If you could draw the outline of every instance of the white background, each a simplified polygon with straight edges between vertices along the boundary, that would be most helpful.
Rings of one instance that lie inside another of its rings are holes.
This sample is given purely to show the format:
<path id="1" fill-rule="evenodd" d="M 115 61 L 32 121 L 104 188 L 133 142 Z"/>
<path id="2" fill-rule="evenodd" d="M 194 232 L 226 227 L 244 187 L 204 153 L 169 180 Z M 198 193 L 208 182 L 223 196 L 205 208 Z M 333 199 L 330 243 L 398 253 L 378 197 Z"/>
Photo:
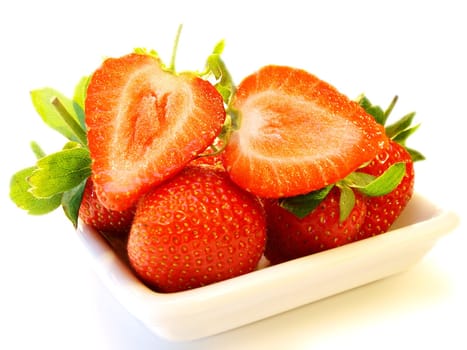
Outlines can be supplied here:
<path id="1" fill-rule="evenodd" d="M 0 6 L 0 89 L 1 151 L 0 213 L 2 223 L 0 253 L 0 348 L 5 349 L 298 349 L 374 348 L 467 349 L 465 331 L 467 308 L 465 224 L 440 241 L 422 261 L 407 272 L 224 334 L 189 343 L 170 343 L 151 334 L 120 305 L 98 280 L 75 236 L 73 228 L 59 211 L 45 217 L 32 217 L 15 208 L 8 198 L 9 178 L 14 171 L 33 164 L 34 158 L 27 144 L 35 139 L 49 152 L 57 150 L 65 140 L 43 124 L 30 103 L 29 90 L 50 85 L 70 96 L 79 78 L 92 72 L 105 56 L 123 55 L 138 47 L 155 48 L 168 63 L 175 31 L 181 22 L 184 26 L 178 53 L 178 69 L 202 69 L 205 58 L 219 39 L 226 39 L 225 60 L 237 82 L 263 65 L 271 63 L 285 64 L 304 68 L 326 80 L 352 98 L 364 91 L 373 101 L 386 105 L 396 93 L 400 98 L 394 113 L 400 115 L 415 110 L 422 126 L 409 145 L 423 151 L 428 160 L 416 166 L 416 189 L 439 206 L 453 209 L 465 219 L 464 199 L 466 194 L 461 166 L 465 161 L 466 138 L 465 127 L 467 93 L 466 12 L 462 1 L 252 1 L 75 1 L 4 1 Z"/>

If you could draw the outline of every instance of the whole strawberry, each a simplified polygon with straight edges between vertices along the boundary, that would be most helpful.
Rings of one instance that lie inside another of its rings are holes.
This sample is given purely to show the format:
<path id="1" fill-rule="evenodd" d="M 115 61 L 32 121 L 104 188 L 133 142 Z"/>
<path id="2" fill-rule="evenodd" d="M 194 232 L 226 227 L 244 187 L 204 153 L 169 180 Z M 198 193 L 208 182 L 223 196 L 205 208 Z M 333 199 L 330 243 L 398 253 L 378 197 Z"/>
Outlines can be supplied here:
<path id="1" fill-rule="evenodd" d="M 414 165 L 410 155 L 404 147 L 394 141 L 390 141 L 388 147 L 382 152 L 367 166 L 361 169 L 361 172 L 377 176 L 381 174 L 390 166 L 398 162 L 404 162 L 406 170 L 403 178 L 399 185 L 393 191 L 386 195 L 367 198 L 367 211 L 365 220 L 360 230 L 359 239 L 365 238 L 387 232 L 390 227 L 399 216 L 413 195 L 414 189 Z"/>
<path id="2" fill-rule="evenodd" d="M 317 207 L 304 217 L 300 217 L 281 206 L 280 201 L 267 199 L 263 201 L 267 215 L 268 240 L 265 255 L 270 262 L 274 264 L 315 253 L 332 248 L 354 241 L 357 236 L 362 224 L 365 219 L 366 207 L 365 200 L 362 194 L 354 192 L 355 202 L 350 212 L 345 219 L 341 220 L 341 208 L 340 204 L 341 190 L 335 185 Z"/>
<path id="3" fill-rule="evenodd" d="M 225 172 L 209 166 L 188 166 L 174 177 L 146 194 L 139 202 L 127 245 L 129 261 L 137 275 L 149 286 L 160 292 L 176 292 L 206 285 L 246 273 L 255 269 L 264 251 L 266 236 L 264 210 L 255 197 L 239 188 L 230 180 Z"/>
<path id="4" fill-rule="evenodd" d="M 414 190 L 414 161 L 423 160 L 424 156 L 420 153 L 405 146 L 407 138 L 416 131 L 419 125 L 411 126 L 415 113 L 409 113 L 393 124 L 385 127 L 386 133 L 390 140 L 386 147 L 364 168 L 359 169 L 360 172 L 376 176 L 379 176 L 387 170 L 393 164 L 401 162 L 405 164 L 405 174 L 399 184 L 394 190 L 387 194 L 382 196 L 367 197 L 367 211 L 365 220 L 360 230 L 358 238 L 362 239 L 387 232 L 391 226 L 400 215 L 412 197 Z M 380 124 L 384 125 L 397 100 L 397 96 L 392 102 L 388 109 L 384 112 L 378 107 L 371 104 L 368 99 L 362 97 L 359 102 L 368 112 L 373 114 L 375 118 Z"/>
<path id="5" fill-rule="evenodd" d="M 83 222 L 93 227 L 97 230 L 112 235 L 125 235 L 129 233 L 136 208 L 133 206 L 128 209 L 121 211 L 116 211 L 108 209 L 101 204 L 94 190 L 93 180 L 89 178 L 86 183 L 78 215 Z"/>

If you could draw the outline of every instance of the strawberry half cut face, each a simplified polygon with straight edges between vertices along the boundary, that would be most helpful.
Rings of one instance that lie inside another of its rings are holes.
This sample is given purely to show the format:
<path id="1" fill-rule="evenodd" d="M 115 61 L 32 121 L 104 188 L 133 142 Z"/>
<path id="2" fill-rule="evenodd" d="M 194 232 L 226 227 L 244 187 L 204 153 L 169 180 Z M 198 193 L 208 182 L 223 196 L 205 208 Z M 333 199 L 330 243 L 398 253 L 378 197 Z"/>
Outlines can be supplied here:
<path id="1" fill-rule="evenodd" d="M 240 126 L 232 135 L 224 155 L 224 163 L 232 179 L 242 187 L 260 196 L 273 198 L 293 196 L 310 192 L 322 188 L 343 178 L 364 163 L 372 159 L 385 143 L 386 139 L 383 127 L 375 122 L 373 117 L 368 114 L 356 103 L 352 101 L 325 82 L 303 70 L 281 66 L 266 66 L 242 81 L 238 88 L 233 101 L 233 108 L 237 113 Z"/>
<path id="2" fill-rule="evenodd" d="M 225 119 L 225 111 L 222 98 L 210 83 L 190 73 L 176 75 L 162 69 L 160 61 L 152 56 L 139 54 L 130 54 L 122 57 L 107 59 L 91 78 L 87 92 L 85 107 L 88 142 L 92 161 L 93 179 L 99 199 L 108 209 L 121 210 L 128 208 L 144 193 L 179 171 L 199 153 L 211 144 L 220 131 Z"/>

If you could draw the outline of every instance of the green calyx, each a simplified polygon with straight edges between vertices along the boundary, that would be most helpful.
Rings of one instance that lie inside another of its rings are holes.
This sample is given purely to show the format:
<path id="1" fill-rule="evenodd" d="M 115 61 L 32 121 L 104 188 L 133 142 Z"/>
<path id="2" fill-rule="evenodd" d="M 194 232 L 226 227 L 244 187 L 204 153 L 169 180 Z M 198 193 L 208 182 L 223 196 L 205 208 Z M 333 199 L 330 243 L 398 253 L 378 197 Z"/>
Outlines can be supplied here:
<path id="1" fill-rule="evenodd" d="M 356 171 L 336 183 L 306 194 L 288 198 L 284 198 L 279 201 L 280 206 L 302 219 L 311 213 L 326 197 L 334 186 L 338 187 L 340 191 L 339 208 L 339 216 L 340 222 L 346 221 L 355 204 L 355 190 L 369 197 L 376 197 L 385 195 L 391 192 L 398 186 L 405 174 L 406 169 L 404 162 L 398 162 L 389 167 L 384 173 L 377 177 L 372 175 Z"/>
<path id="2" fill-rule="evenodd" d="M 91 160 L 87 146 L 86 130 L 84 120 L 84 101 L 89 77 L 83 77 L 76 86 L 74 95 L 72 99 L 66 97 L 56 90 L 49 88 L 38 89 L 31 92 L 32 103 L 45 124 L 61 134 L 69 140 L 59 152 L 48 154 L 35 142 L 31 142 L 31 148 L 37 160 L 34 165 L 14 173 L 10 181 L 10 198 L 18 207 L 33 215 L 39 215 L 46 214 L 62 206 L 65 213 L 76 227 L 79 209 L 86 179 L 91 175 Z"/>
<path id="3" fill-rule="evenodd" d="M 283 208 L 287 210 L 299 218 L 303 218 L 310 214 L 326 197 L 334 186 L 335 185 L 330 185 L 321 189 L 311 192 L 307 194 L 291 197 L 283 198 L 279 200 L 279 205 Z"/>

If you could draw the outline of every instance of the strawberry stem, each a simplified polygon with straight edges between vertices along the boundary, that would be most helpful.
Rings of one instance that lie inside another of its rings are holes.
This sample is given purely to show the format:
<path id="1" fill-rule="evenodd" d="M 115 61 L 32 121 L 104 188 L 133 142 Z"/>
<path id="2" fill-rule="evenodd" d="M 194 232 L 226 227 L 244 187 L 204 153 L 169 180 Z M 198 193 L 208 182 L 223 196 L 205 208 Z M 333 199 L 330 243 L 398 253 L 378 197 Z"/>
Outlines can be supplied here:
<path id="1" fill-rule="evenodd" d="M 174 73 L 175 73 L 175 65 L 176 57 L 178 46 L 179 40 L 181 33 L 183 25 L 181 23 L 178 27 L 176 34 L 172 51 L 171 62 L 170 60 L 169 70 Z"/>
<path id="2" fill-rule="evenodd" d="M 87 137 L 86 133 L 73 117 L 66 109 L 59 99 L 55 97 L 52 101 L 52 104 L 60 115 L 63 120 L 70 128 L 78 139 L 82 145 L 87 146 Z"/>
<path id="3" fill-rule="evenodd" d="M 387 120 L 389 116 L 397 102 L 398 98 L 397 94 L 393 99 L 388 107 L 384 112 L 385 121 L 386 120 Z"/>

